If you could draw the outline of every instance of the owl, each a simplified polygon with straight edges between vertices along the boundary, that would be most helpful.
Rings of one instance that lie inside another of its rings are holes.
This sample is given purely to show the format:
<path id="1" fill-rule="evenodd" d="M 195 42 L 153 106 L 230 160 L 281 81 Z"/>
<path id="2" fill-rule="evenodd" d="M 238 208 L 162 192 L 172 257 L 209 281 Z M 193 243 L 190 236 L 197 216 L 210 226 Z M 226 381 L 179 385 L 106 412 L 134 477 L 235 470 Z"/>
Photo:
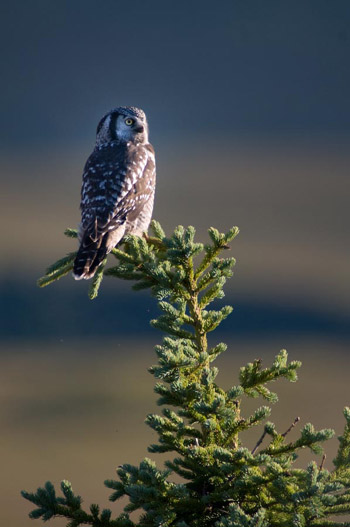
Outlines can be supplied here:
<path id="1" fill-rule="evenodd" d="M 148 125 L 145 113 L 140 109 L 133 107 L 118 107 L 104 116 L 98 124 L 95 148 L 88 159 L 84 168 L 80 208 L 82 217 L 78 232 L 80 245 L 74 264 L 73 275 L 76 280 L 92 278 L 108 253 L 121 242 L 124 236 L 128 234 L 141 236 L 148 228 L 152 214 L 154 199 L 156 174 L 154 149 L 148 141 Z"/>

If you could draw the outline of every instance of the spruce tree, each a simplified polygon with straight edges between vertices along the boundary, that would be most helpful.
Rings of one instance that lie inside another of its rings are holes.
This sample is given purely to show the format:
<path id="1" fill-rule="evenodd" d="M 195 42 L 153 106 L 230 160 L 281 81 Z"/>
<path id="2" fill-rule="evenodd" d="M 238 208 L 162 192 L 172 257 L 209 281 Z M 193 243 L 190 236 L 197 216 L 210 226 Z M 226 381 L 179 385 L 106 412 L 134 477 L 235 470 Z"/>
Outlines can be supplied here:
<path id="1" fill-rule="evenodd" d="M 127 237 L 123 247 L 111 251 L 118 264 L 108 269 L 103 264 L 92 281 L 89 294 L 92 299 L 97 295 L 103 276 L 110 276 L 133 281 L 135 290 L 148 288 L 157 299 L 162 314 L 150 323 L 165 333 L 162 344 L 156 347 L 157 363 L 149 369 L 156 380 L 155 388 L 161 413 L 148 415 L 145 422 L 158 433 L 158 442 L 147 447 L 151 454 L 166 453 L 165 468 L 158 468 L 153 460 L 146 458 L 137 466 L 125 464 L 117 469 L 118 479 L 104 481 L 111 492 L 110 499 L 113 503 L 123 496 L 129 497 L 122 515 L 114 517 L 111 510 L 92 505 L 89 510 L 83 510 L 81 498 L 74 493 L 69 482 L 63 481 L 59 495 L 50 481 L 33 493 L 23 491 L 22 495 L 36 506 L 29 516 L 47 521 L 56 516 L 67 518 L 69 527 L 88 525 L 99 527 L 317 527 L 350 526 L 350 521 L 335 521 L 336 515 L 350 513 L 350 408 L 343 410 L 346 421 L 344 433 L 339 439 L 339 447 L 332 471 L 325 470 L 322 462 L 311 461 L 306 468 L 294 468 L 299 450 L 307 448 L 314 454 L 322 456 L 322 443 L 333 436 L 334 432 L 328 429 L 318 431 L 309 423 L 302 427 L 298 440 L 288 441 L 288 432 L 298 423 L 297 418 L 288 430 L 282 433 L 268 420 L 271 404 L 277 402 L 277 395 L 269 389 L 272 382 L 284 377 L 295 383 L 300 362 L 288 362 L 287 351 L 281 350 L 270 367 L 264 368 L 258 359 L 240 369 L 239 384 L 228 390 L 221 389 L 215 382 L 218 370 L 212 363 L 227 348 L 224 343 L 208 346 L 207 336 L 233 311 L 230 306 L 208 309 L 209 305 L 224 296 L 223 287 L 227 278 L 231 277 L 235 259 L 221 256 L 238 233 L 237 227 L 223 235 L 213 228 L 209 229 L 210 245 L 194 242 L 195 228 L 177 227 L 171 237 L 166 237 L 159 223 L 152 221 L 152 237 Z M 39 285 L 44 286 L 71 272 L 75 253 L 70 253 L 47 270 Z M 240 434 L 251 427 L 259 427 L 256 444 L 252 451 L 244 446 Z M 248 416 L 243 412 L 246 398 L 258 398 L 267 401 Z M 129 515 L 134 511 L 141 511 L 141 515 L 135 523 Z M 66 235 L 76 237 L 76 231 L 68 229 Z"/>

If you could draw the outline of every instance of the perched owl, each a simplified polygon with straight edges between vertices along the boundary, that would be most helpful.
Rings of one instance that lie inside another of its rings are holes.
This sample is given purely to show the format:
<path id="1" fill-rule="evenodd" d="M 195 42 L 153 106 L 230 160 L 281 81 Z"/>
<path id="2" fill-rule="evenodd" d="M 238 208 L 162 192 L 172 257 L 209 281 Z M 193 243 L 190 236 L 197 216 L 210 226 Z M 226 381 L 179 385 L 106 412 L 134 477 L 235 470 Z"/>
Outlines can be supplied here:
<path id="1" fill-rule="evenodd" d="M 142 110 L 134 107 L 118 107 L 104 116 L 98 124 L 95 148 L 85 164 L 81 194 L 81 206 L 82 219 L 79 229 L 80 246 L 74 264 L 73 277 L 78 280 L 91 278 L 108 253 L 128 234 L 141 236 L 148 228 L 152 215 L 155 187 L 155 162 L 154 149 L 148 141 L 148 126 L 145 114 Z"/>

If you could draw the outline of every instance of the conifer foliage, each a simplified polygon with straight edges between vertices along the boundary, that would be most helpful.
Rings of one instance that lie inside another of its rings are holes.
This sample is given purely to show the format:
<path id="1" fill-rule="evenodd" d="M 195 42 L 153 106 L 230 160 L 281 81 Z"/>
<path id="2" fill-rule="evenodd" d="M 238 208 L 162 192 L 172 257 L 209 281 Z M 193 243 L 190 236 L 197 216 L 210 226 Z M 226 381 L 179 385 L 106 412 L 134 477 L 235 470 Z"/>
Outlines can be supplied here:
<path id="1" fill-rule="evenodd" d="M 334 435 L 330 429 L 316 431 L 310 423 L 302 427 L 298 440 L 288 442 L 288 432 L 299 422 L 298 417 L 287 431 L 280 433 L 272 422 L 267 421 L 271 407 L 262 404 L 250 415 L 245 414 L 243 405 L 247 398 L 260 398 L 268 404 L 277 402 L 277 395 L 270 390 L 271 383 L 283 377 L 292 382 L 296 381 L 299 362 L 288 362 L 285 349 L 279 353 L 270 367 L 263 368 L 260 359 L 241 368 L 238 385 L 224 391 L 215 381 L 218 371 L 212 362 L 227 348 L 224 343 L 208 346 L 207 334 L 215 329 L 233 311 L 230 306 L 208 309 L 214 300 L 222 298 L 225 281 L 231 276 L 235 260 L 221 255 L 238 233 L 237 227 L 223 235 L 213 228 L 209 229 L 210 245 L 194 242 L 195 228 L 178 226 L 172 236 L 167 238 L 158 222 L 152 222 L 153 237 L 128 237 L 123 248 L 112 251 L 119 263 L 107 270 L 102 266 L 92 282 L 90 297 L 95 298 L 104 274 L 133 281 L 135 290 L 149 288 L 158 301 L 162 314 L 150 324 L 166 333 L 162 344 L 156 347 L 158 362 L 149 369 L 157 381 L 155 386 L 161 413 L 148 415 L 145 422 L 158 433 L 158 442 L 149 446 L 150 454 L 166 453 L 168 458 L 163 470 L 147 457 L 137 466 L 125 464 L 117 469 L 118 479 L 105 481 L 105 485 L 112 490 L 111 502 L 127 495 L 128 502 L 122 514 L 113 519 L 111 510 L 101 510 L 94 504 L 85 512 L 80 497 L 74 494 L 70 483 L 63 480 L 59 496 L 50 482 L 34 493 L 22 492 L 23 496 L 37 506 L 29 515 L 46 521 L 56 516 L 67 518 L 69 527 L 88 525 L 99 527 L 313 527 L 350 526 L 350 522 L 336 522 L 336 515 L 350 513 L 350 408 L 345 409 L 346 424 L 344 433 L 339 439 L 339 448 L 332 472 L 313 460 L 304 470 L 293 466 L 300 449 L 307 448 L 317 455 L 322 454 L 322 443 Z M 39 285 L 44 286 L 70 272 L 75 255 L 72 253 L 49 268 Z M 256 446 L 251 450 L 244 446 L 240 434 L 251 427 L 259 427 Z M 141 516 L 133 522 L 132 511 L 141 511 Z M 65 234 L 75 238 L 76 231 L 68 230 Z"/>

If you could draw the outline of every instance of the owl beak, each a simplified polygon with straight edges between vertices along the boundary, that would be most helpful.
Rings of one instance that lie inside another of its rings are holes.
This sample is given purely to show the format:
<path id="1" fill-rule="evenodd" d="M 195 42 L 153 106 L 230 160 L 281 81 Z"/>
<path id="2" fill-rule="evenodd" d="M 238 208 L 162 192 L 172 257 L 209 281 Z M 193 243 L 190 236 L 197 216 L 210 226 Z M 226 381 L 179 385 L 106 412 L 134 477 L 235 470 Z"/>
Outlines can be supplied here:
<path id="1" fill-rule="evenodd" d="M 136 133 L 142 133 L 144 131 L 144 127 L 142 126 L 137 126 L 139 127 L 135 128 Z"/>

